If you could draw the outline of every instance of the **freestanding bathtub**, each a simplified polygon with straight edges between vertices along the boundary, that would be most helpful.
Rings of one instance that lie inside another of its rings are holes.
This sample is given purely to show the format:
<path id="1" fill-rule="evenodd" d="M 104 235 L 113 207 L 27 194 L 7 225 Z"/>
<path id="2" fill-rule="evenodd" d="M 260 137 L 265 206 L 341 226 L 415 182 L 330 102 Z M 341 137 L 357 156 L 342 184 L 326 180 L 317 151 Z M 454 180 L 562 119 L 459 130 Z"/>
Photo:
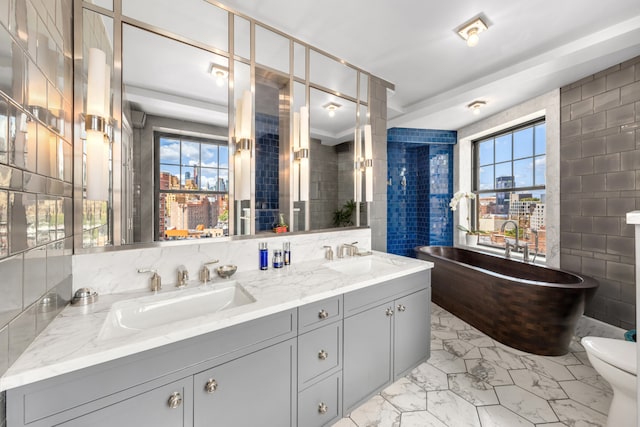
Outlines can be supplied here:
<path id="1" fill-rule="evenodd" d="M 585 305 L 595 293 L 599 283 L 592 278 L 578 276 L 568 272 L 454 247 L 432 246 L 415 247 L 417 258 L 434 262 L 435 266 L 431 273 L 432 301 L 501 343 L 517 349 L 540 355 L 561 355 L 566 354 L 578 320 L 583 313 Z"/>

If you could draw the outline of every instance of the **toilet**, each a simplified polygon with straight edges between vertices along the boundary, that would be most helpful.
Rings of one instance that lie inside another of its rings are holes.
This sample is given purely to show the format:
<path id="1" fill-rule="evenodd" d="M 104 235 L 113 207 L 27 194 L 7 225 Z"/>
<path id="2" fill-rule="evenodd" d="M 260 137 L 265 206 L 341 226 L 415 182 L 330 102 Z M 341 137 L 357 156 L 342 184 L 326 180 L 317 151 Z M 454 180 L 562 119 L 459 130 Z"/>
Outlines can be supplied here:
<path id="1" fill-rule="evenodd" d="M 617 339 L 598 337 L 585 337 L 580 341 L 586 350 L 589 360 L 593 367 L 611 386 L 613 390 L 613 397 L 609 411 L 607 422 L 607 427 L 637 427 L 637 391 L 636 387 L 637 369 L 637 354 L 636 343 Z"/>

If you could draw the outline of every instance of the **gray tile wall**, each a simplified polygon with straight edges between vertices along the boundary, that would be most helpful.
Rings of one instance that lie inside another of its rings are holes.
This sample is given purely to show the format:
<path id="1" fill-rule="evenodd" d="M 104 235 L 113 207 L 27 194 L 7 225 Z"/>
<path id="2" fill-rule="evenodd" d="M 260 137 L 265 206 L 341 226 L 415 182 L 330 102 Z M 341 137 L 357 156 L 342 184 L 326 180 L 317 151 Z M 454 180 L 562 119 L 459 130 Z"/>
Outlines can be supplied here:
<path id="1" fill-rule="evenodd" d="M 67 303 L 71 295 L 71 262 L 73 235 L 72 222 L 72 100 L 73 92 L 72 69 L 72 0 L 9 0 L 0 2 L 0 46 L 2 69 L 0 80 L 0 374 L 4 373 L 36 336 Z M 5 425 L 5 394 L 0 392 L 0 427 Z"/>
<path id="2" fill-rule="evenodd" d="M 635 328 L 634 228 L 625 223 L 625 213 L 640 208 L 640 56 L 561 88 L 561 153 L 560 180 L 561 234 L 560 239 L 562 268 L 594 277 L 601 283 L 596 295 L 585 311 L 587 315 L 624 329 Z"/>
<path id="3" fill-rule="evenodd" d="M 387 234 L 387 86 L 384 81 L 372 76 L 370 79 L 370 104 L 369 108 L 373 142 L 374 170 L 373 191 L 374 189 L 374 201 L 371 205 L 370 220 L 370 225 L 372 233 L 372 249 L 386 252 Z"/>

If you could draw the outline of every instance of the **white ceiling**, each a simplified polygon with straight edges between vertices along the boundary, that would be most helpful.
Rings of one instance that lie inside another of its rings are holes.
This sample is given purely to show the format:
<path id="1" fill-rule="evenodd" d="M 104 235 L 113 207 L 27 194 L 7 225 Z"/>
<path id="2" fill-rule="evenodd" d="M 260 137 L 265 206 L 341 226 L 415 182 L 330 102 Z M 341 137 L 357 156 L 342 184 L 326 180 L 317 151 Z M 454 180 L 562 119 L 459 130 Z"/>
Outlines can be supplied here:
<path id="1" fill-rule="evenodd" d="M 411 127 L 456 130 L 481 118 L 506 109 L 528 99 L 573 82 L 640 54 L 640 0 L 539 0 L 535 1 L 473 0 L 426 1 L 408 0 L 381 1 L 377 0 L 335 0 L 313 1 L 289 0 L 221 0 L 223 4 L 233 10 L 247 15 L 340 58 L 394 84 L 395 90 L 388 99 L 388 127 Z M 457 26 L 480 14 L 488 19 L 489 29 L 481 34 L 478 46 L 470 49 L 455 31 Z M 472 115 L 465 106 L 475 100 L 485 100 L 487 104 L 480 116 Z"/>

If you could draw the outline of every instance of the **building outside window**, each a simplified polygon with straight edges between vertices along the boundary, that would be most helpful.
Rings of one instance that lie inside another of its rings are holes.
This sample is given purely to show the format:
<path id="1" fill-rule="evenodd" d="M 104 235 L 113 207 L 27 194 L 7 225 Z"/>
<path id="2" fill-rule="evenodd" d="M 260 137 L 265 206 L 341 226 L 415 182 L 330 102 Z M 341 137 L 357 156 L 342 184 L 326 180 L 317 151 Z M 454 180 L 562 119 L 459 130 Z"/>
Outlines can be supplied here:
<path id="1" fill-rule="evenodd" d="M 506 221 L 514 221 L 518 226 L 519 240 L 520 244 L 527 244 L 531 253 L 537 253 L 537 257 L 544 257 L 546 252 L 545 206 L 546 144 L 546 127 L 544 119 L 474 141 L 474 192 L 476 196 L 474 227 L 482 232 L 478 241 L 478 245 L 504 248 L 506 242 L 513 243 L 515 239 L 515 227 L 511 224 L 506 224 L 503 231 L 502 228 Z"/>
<path id="2" fill-rule="evenodd" d="M 228 148 L 226 140 L 219 140 L 161 133 L 155 133 L 157 159 L 156 190 L 158 194 L 156 210 L 158 217 L 156 230 L 158 240 L 228 236 L 228 191 L 229 181 Z"/>

